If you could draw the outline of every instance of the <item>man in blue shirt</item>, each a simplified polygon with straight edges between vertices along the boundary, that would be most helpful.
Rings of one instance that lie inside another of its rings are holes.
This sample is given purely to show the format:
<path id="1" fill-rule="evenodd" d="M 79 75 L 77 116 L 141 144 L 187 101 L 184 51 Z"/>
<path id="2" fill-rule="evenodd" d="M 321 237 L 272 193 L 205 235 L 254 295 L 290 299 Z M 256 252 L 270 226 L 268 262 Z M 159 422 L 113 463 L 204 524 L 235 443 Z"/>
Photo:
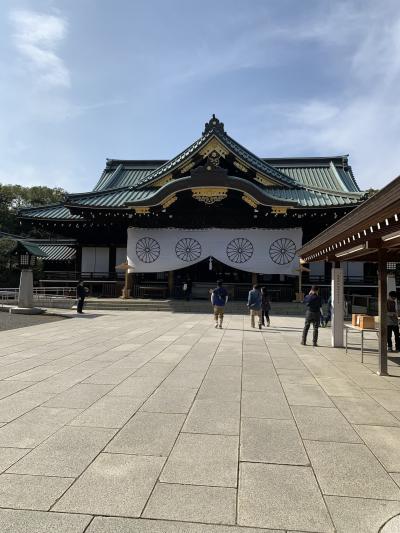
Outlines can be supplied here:
<path id="1" fill-rule="evenodd" d="M 228 294 L 226 290 L 222 285 L 222 281 L 218 279 L 217 283 L 217 287 L 212 291 L 211 296 L 211 301 L 214 310 L 215 328 L 222 328 L 222 324 L 223 322 L 225 305 L 228 300 Z"/>
<path id="2" fill-rule="evenodd" d="M 258 285 L 254 285 L 252 290 L 249 291 L 248 297 L 248 301 L 247 306 L 249 307 L 251 320 L 251 327 L 254 328 L 255 326 L 255 317 L 258 316 L 258 326 L 260 330 L 262 326 L 262 318 L 261 314 L 262 304 L 262 295 Z"/>
<path id="3" fill-rule="evenodd" d="M 318 338 L 318 329 L 320 322 L 320 312 L 322 304 L 321 299 L 319 295 L 319 290 L 317 286 L 312 286 L 310 291 L 308 295 L 304 298 L 304 302 L 306 306 L 305 326 L 304 326 L 301 344 L 306 346 L 307 335 L 311 324 L 313 324 L 313 346 L 317 346 Z"/>

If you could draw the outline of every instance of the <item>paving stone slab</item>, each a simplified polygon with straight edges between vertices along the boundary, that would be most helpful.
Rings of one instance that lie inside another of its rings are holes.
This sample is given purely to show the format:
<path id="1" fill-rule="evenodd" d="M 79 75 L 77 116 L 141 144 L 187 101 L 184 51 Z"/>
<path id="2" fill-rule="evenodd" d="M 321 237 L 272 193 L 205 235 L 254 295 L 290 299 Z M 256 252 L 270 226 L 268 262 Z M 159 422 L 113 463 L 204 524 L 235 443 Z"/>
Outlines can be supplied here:
<path id="1" fill-rule="evenodd" d="M 9 474 L 0 474 L 0 507 L 6 507 L 16 509 L 48 510 L 73 482 L 71 478 L 22 475 Z"/>
<path id="2" fill-rule="evenodd" d="M 72 427 L 68 426 L 61 429 L 47 440 L 32 451 L 10 469 L 13 473 L 39 475 L 73 477 L 79 476 L 82 472 L 99 453 L 115 434 L 115 430 L 111 429 L 78 427 Z"/>
<path id="3" fill-rule="evenodd" d="M 30 386 L 34 384 L 34 382 L 28 382 L 6 381 L 0 381 L 0 399 L 2 399 L 21 390 L 25 389 Z"/>
<path id="4" fill-rule="evenodd" d="M 81 409 L 56 408 L 38 407 L 23 415 L 0 429 L 0 446 L 8 447 L 27 448 L 33 448 L 74 418 L 79 415 Z"/>
<path id="5" fill-rule="evenodd" d="M 52 510 L 59 511 L 106 515 L 139 517 L 154 486 L 166 459 L 158 457 L 148 457 L 118 454 L 110 454 L 104 453 L 99 455 L 84 473 L 56 504 Z"/>
<path id="6" fill-rule="evenodd" d="M 171 390 L 166 388 L 160 387 L 144 404 L 139 411 L 151 412 L 170 413 L 188 413 L 194 398 L 197 392 L 197 389 L 184 388 L 176 390 L 171 393 Z"/>
<path id="7" fill-rule="evenodd" d="M 54 397 L 44 405 L 48 407 L 57 407 L 78 408 L 85 409 L 87 408 L 100 398 L 106 394 L 112 389 L 112 385 L 77 384 L 66 391 Z"/>
<path id="8" fill-rule="evenodd" d="M 332 397 L 332 399 L 338 408 L 349 421 L 353 424 L 361 424 L 385 426 L 400 426 L 400 420 L 397 419 L 377 402 L 370 398 L 352 398 Z"/>
<path id="9" fill-rule="evenodd" d="M 360 443 L 360 438 L 338 409 L 321 407 L 307 406 L 292 406 L 292 410 L 302 438 L 309 440 Z"/>
<path id="10" fill-rule="evenodd" d="M 326 393 L 330 396 L 351 397 L 364 398 L 368 397 L 364 391 L 357 385 L 353 382 L 343 378 L 318 378 L 319 385 L 323 388 Z"/>
<path id="11" fill-rule="evenodd" d="M 242 417 L 266 418 L 283 419 L 292 419 L 292 415 L 283 392 L 270 390 L 261 392 L 245 391 L 242 392 Z"/>
<path id="12" fill-rule="evenodd" d="M 19 417 L 25 413 L 42 404 L 48 400 L 52 395 L 45 393 L 34 393 L 24 390 L 1 400 L 0 401 L 0 422 L 9 422 Z"/>
<path id="13" fill-rule="evenodd" d="M 369 499 L 326 496 L 325 500 L 332 517 L 337 533 L 377 533 L 384 524 L 392 517 L 400 513 L 400 502 Z"/>
<path id="14" fill-rule="evenodd" d="M 110 395 L 115 396 L 128 396 L 136 398 L 140 398 L 145 399 L 157 389 L 159 385 L 162 381 L 162 378 L 150 377 L 136 377 L 133 375 L 118 385 L 111 391 L 110 390 Z"/>
<path id="15" fill-rule="evenodd" d="M 3 533 L 84 533 L 85 529 L 89 523 L 92 517 L 83 515 L 76 515 L 37 511 L 31 511 L 7 509 L 0 509 L 0 531 Z"/>
<path id="16" fill-rule="evenodd" d="M 194 433 L 214 434 L 239 435 L 240 417 L 240 402 L 227 402 L 216 400 L 196 400 L 193 404 L 182 430 L 183 432 Z"/>
<path id="17" fill-rule="evenodd" d="M 30 451 L 28 449 L 10 448 L 0 448 L 0 474 L 6 470 L 20 459 Z"/>
<path id="18" fill-rule="evenodd" d="M 85 533 L 284 533 L 281 529 L 280 531 L 268 529 L 264 529 L 218 525 L 197 524 L 184 522 L 142 519 L 115 518 L 99 517 L 95 517 L 93 521 Z"/>
<path id="19" fill-rule="evenodd" d="M 333 533 L 334 529 L 313 473 L 311 468 L 302 466 L 272 465 L 262 464 L 242 463 L 240 467 L 240 474 L 238 498 L 238 521 L 239 525 L 266 528 L 291 529 L 301 531 L 305 531 Z"/>
<path id="20" fill-rule="evenodd" d="M 214 487 L 158 483 L 155 488 L 143 513 L 143 517 L 148 518 L 222 524 L 235 524 L 236 516 L 236 489 L 221 487 Z"/>
<path id="21" fill-rule="evenodd" d="M 362 444 L 356 444 L 325 442 L 305 441 L 306 448 L 319 483 L 324 494 L 331 495 L 390 500 L 400 500 L 400 490 L 368 448 Z"/>
<path id="22" fill-rule="evenodd" d="M 384 526 L 381 531 L 381 533 L 398 533 L 400 530 L 400 516 L 396 516 L 389 520 Z"/>
<path id="23" fill-rule="evenodd" d="M 291 383 L 285 383 L 283 386 L 287 399 L 290 405 L 304 405 L 324 407 L 332 407 L 334 406 L 328 396 L 319 385 L 307 385 Z"/>
<path id="24" fill-rule="evenodd" d="M 181 414 L 157 413 L 152 413 L 138 412 L 123 428 L 110 443 L 105 450 L 110 453 L 121 453 L 143 455 L 168 456 L 178 435 L 184 421 L 185 416 Z"/>
<path id="25" fill-rule="evenodd" d="M 400 427 L 387 427 L 377 426 L 359 425 L 356 428 L 361 437 L 370 449 L 383 464 L 387 471 L 392 472 L 400 472 L 400 455 L 399 451 L 400 441 Z"/>
<path id="26" fill-rule="evenodd" d="M 309 461 L 294 421 L 290 420 L 280 420 L 248 418 L 243 418 L 242 423 L 240 449 L 240 461 L 303 465 L 308 465 Z"/>
<path id="27" fill-rule="evenodd" d="M 106 395 L 93 404 L 87 409 L 71 421 L 68 425 L 77 426 L 95 427 L 108 428 L 121 428 L 136 412 L 142 403 L 142 400 L 137 398 L 112 396 Z"/>
<path id="28" fill-rule="evenodd" d="M 161 482 L 201 485 L 237 487 L 238 436 L 216 435 L 188 434 L 183 433 L 179 437 L 170 455 L 160 478 Z"/>
<path id="29" fill-rule="evenodd" d="M 371 389 L 367 389 L 368 394 L 373 397 L 376 401 L 389 411 L 400 411 L 400 390 L 389 390 Z"/>

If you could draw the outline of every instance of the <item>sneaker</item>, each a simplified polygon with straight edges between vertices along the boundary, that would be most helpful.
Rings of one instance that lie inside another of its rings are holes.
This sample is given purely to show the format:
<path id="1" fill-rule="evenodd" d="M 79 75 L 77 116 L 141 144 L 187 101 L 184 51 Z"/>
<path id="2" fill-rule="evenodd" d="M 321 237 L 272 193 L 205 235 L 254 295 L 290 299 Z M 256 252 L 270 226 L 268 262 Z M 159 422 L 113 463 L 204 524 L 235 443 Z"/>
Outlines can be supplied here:
<path id="1" fill-rule="evenodd" d="M 221 325 L 220 323 L 219 328 L 222 329 L 222 324 Z"/>
<path id="2" fill-rule="evenodd" d="M 393 349 L 390 347 L 388 347 L 387 351 L 391 353 L 393 352 Z"/>
<path id="3" fill-rule="evenodd" d="M 268 322 L 267 325 L 267 327 L 270 327 L 270 322 Z"/>
<path id="4" fill-rule="evenodd" d="M 306 345 L 306 342 L 305 341 L 301 341 L 301 343 L 300 344 L 304 346 Z"/>
<path id="5" fill-rule="evenodd" d="M 313 343 L 313 347 L 318 347 L 318 344 L 317 343 Z"/>
<path id="6" fill-rule="evenodd" d="M 258 326 L 260 330 L 262 329 L 262 325 L 261 322 Z"/>
<path id="7" fill-rule="evenodd" d="M 218 324 L 216 322 L 215 327 L 216 328 L 218 328 Z"/>

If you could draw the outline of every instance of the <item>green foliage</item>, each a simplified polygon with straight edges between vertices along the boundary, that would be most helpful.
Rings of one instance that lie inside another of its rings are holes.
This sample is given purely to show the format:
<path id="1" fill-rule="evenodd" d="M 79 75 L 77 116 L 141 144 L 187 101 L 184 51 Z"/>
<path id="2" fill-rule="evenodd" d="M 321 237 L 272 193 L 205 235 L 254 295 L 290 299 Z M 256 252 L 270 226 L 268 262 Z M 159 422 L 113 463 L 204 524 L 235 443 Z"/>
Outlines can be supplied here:
<path id="1" fill-rule="evenodd" d="M 59 203 L 63 202 L 66 196 L 66 191 L 59 187 L 53 188 L 42 186 L 24 187 L 20 185 L 0 184 L 0 230 L 5 232 L 14 233 L 19 233 L 19 223 L 17 219 L 17 215 L 18 209 L 25 207 L 36 207 L 49 204 Z"/>

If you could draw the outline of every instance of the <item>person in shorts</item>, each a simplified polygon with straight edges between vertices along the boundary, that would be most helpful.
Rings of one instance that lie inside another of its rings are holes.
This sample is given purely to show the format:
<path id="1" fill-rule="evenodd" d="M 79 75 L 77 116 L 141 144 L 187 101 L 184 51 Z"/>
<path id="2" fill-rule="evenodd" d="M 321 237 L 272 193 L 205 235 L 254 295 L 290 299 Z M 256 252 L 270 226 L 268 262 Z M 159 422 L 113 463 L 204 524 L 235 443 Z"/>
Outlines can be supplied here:
<path id="1" fill-rule="evenodd" d="M 261 329 L 262 327 L 262 295 L 258 284 L 253 285 L 253 289 L 249 291 L 247 305 L 250 311 L 251 325 L 252 328 L 255 328 L 255 319 L 257 316 L 258 322 L 258 328 Z"/>
<path id="2" fill-rule="evenodd" d="M 223 286 L 223 282 L 220 280 L 217 281 L 217 286 L 211 293 L 211 304 L 212 302 L 214 312 L 215 328 L 222 328 L 222 325 L 224 316 L 224 312 L 225 306 L 228 300 L 228 294 L 226 290 Z"/>

